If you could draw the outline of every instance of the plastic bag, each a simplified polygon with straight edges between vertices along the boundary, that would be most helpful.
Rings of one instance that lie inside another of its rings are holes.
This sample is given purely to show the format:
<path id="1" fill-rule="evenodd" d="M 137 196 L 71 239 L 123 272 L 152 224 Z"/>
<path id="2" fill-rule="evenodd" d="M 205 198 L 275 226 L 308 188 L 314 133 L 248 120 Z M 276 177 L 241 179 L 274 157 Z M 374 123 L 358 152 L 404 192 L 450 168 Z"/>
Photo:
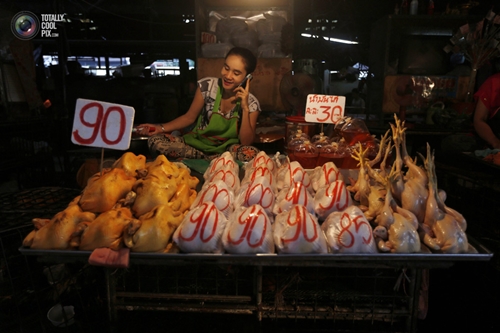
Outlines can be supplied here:
<path id="1" fill-rule="evenodd" d="M 205 202 L 188 213 L 174 233 L 173 237 L 173 241 L 183 252 L 190 253 L 223 253 L 222 236 L 228 220 L 223 213 L 218 210 L 214 203 L 210 202 Z"/>
<path id="2" fill-rule="evenodd" d="M 217 22 L 215 31 L 217 40 L 223 43 L 227 43 L 231 41 L 231 38 L 234 33 L 242 33 L 248 31 L 248 26 L 246 22 L 242 19 L 234 18 L 223 18 Z"/>
<path id="3" fill-rule="evenodd" d="M 374 240 L 372 228 L 361 210 L 356 206 L 352 205 L 342 212 L 334 212 L 329 215 L 324 222 L 321 227 L 326 236 L 327 241 L 329 248 L 332 253 L 378 253 L 377 248 Z"/>
<path id="4" fill-rule="evenodd" d="M 277 215 L 277 214 L 288 211 L 295 205 L 301 205 L 305 207 L 310 213 L 314 214 L 314 199 L 311 193 L 305 187 L 302 182 L 297 182 L 292 184 L 291 188 L 285 189 L 278 193 L 273 211 L 273 213 Z"/>
<path id="5" fill-rule="evenodd" d="M 276 216 L 274 227 L 274 241 L 278 253 L 296 254 L 321 253 L 327 253 L 328 249 L 325 236 L 321 229 L 315 216 L 307 211 L 306 207 L 299 205 L 295 205 L 289 211 L 281 213 Z"/>
<path id="6" fill-rule="evenodd" d="M 224 231 L 222 241 L 224 249 L 229 253 L 242 254 L 265 253 L 274 253 L 275 251 L 273 236 L 273 230 L 271 221 L 268 215 L 260 205 L 252 205 L 249 207 L 239 207 L 232 215 Z"/>
<path id="7" fill-rule="evenodd" d="M 313 189 L 316 192 L 322 187 L 326 186 L 335 181 L 340 180 L 344 180 L 342 175 L 340 171 L 337 167 L 333 162 L 328 162 L 315 168 L 310 176 L 311 181 Z"/>
<path id="8" fill-rule="evenodd" d="M 346 209 L 353 204 L 353 202 L 350 193 L 347 189 L 343 180 L 337 180 L 325 186 L 324 186 L 317 191 L 314 197 L 314 211 L 320 220 L 325 220 L 332 212 L 342 211 Z"/>
<path id="9" fill-rule="evenodd" d="M 227 217 L 233 212 L 234 208 L 235 195 L 233 191 L 224 181 L 219 179 L 209 183 L 204 184 L 190 208 L 191 210 L 199 206 L 205 202 L 213 202 L 218 209 Z"/>
<path id="10" fill-rule="evenodd" d="M 261 176 L 260 177 L 256 177 L 253 181 L 243 184 L 240 189 L 239 193 L 236 198 L 235 203 L 235 207 L 239 207 L 241 206 L 248 207 L 255 204 L 259 204 L 266 212 L 268 214 L 272 214 L 275 203 L 275 196 L 274 191 L 267 177 Z"/>
<path id="11" fill-rule="evenodd" d="M 276 188 L 278 192 L 293 185 L 293 183 L 300 182 L 310 191 L 313 192 L 311 180 L 309 175 L 303 167 L 296 160 L 291 162 L 283 165 L 283 168 L 278 171 L 277 181 Z"/>
<path id="12" fill-rule="evenodd" d="M 213 174 L 217 172 L 220 168 L 225 167 L 229 167 L 235 174 L 239 175 L 239 166 L 231 153 L 226 151 L 216 158 L 210 161 L 210 163 L 208 167 L 205 171 L 203 175 L 204 179 L 207 180 L 213 176 Z"/>
<path id="13" fill-rule="evenodd" d="M 271 158 L 268 154 L 263 151 L 260 151 L 255 157 L 244 166 L 245 174 L 251 169 L 256 167 L 261 164 L 265 164 L 273 173 L 274 174 L 278 171 L 278 167 L 275 161 L 276 160 L 275 158 Z"/>

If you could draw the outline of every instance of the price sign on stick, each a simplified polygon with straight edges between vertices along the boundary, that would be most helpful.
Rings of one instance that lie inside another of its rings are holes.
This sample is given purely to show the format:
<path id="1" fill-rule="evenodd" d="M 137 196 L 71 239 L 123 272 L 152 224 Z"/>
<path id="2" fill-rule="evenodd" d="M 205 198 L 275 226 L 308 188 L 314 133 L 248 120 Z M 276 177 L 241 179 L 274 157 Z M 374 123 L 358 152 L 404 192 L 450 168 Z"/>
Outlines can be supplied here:
<path id="1" fill-rule="evenodd" d="M 124 150 L 129 149 L 132 130 L 135 112 L 134 108 L 127 106 L 86 99 L 78 99 L 76 105 L 71 139 L 73 143 L 79 145 Z"/>
<path id="2" fill-rule="evenodd" d="M 307 97 L 305 113 L 305 119 L 307 122 L 326 123 L 336 123 L 344 115 L 345 105 L 345 96 L 322 95 L 310 94 Z"/>

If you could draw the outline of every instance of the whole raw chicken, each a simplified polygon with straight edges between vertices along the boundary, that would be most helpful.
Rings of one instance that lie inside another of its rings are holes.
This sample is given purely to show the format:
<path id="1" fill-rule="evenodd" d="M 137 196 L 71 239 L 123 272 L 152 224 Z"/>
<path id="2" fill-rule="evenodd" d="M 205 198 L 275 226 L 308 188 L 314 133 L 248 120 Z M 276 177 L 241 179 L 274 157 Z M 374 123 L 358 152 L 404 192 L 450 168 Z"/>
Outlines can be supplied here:
<path id="1" fill-rule="evenodd" d="M 328 252 L 325 236 L 322 231 L 315 216 L 307 211 L 306 207 L 302 205 L 295 205 L 289 210 L 277 215 L 275 220 L 274 239 L 275 245 L 279 253 L 296 254 L 304 254 L 315 253 L 319 254 Z"/>
<path id="2" fill-rule="evenodd" d="M 391 173 L 386 184 L 385 210 L 386 218 L 379 220 L 379 224 L 374 230 L 374 235 L 377 235 L 380 240 L 377 243 L 378 248 L 383 252 L 404 253 L 415 253 L 420 252 L 421 247 L 420 238 L 417 231 L 419 225 L 416 217 L 413 213 L 398 206 L 391 193 L 391 181 L 397 174 Z"/>
<path id="3" fill-rule="evenodd" d="M 149 175 L 146 178 L 137 180 L 132 188 L 137 195 L 132 207 L 132 210 L 135 216 L 140 216 L 152 210 L 156 206 L 169 203 L 168 202 L 173 198 L 177 191 L 177 185 L 174 176 L 164 175 L 157 177 Z"/>
<path id="4" fill-rule="evenodd" d="M 328 162 L 323 165 L 316 167 L 313 171 L 311 177 L 310 175 L 312 186 L 314 191 L 318 191 L 319 189 L 332 183 L 338 180 L 344 180 L 344 179 L 340 171 L 333 162 Z"/>
<path id="5" fill-rule="evenodd" d="M 113 168 L 111 169 L 103 169 L 102 173 L 98 173 L 89 179 L 87 186 L 84 189 L 78 204 L 85 211 L 96 213 L 101 213 L 110 210 L 118 201 L 126 196 L 129 191 L 131 191 L 136 179 L 134 176 L 127 175 L 126 171 L 120 168 Z"/>
<path id="6" fill-rule="evenodd" d="M 206 182 L 210 183 L 215 181 L 220 180 L 224 181 L 233 192 L 235 193 L 239 192 L 240 184 L 239 172 L 235 172 L 234 168 L 231 167 L 231 165 L 227 164 L 221 167 L 212 174 L 209 177 Z"/>
<path id="7" fill-rule="evenodd" d="M 136 155 L 131 152 L 126 152 L 117 160 L 116 160 L 112 166 L 114 168 L 120 168 L 124 170 L 126 174 L 133 177 L 137 177 L 139 170 L 144 170 L 146 167 L 146 157 L 143 155 Z"/>
<path id="8" fill-rule="evenodd" d="M 183 252 L 190 253 L 223 253 L 222 235 L 227 223 L 227 219 L 222 212 L 219 211 L 213 202 L 204 202 L 199 206 L 189 211 L 179 226 L 175 231 L 173 237 L 174 242 Z"/>
<path id="9" fill-rule="evenodd" d="M 372 228 L 366 219 L 359 207 L 353 205 L 341 212 L 332 212 L 323 223 L 321 227 L 326 236 L 327 243 L 332 253 L 377 253 L 377 248 L 374 240 Z"/>
<path id="10" fill-rule="evenodd" d="M 203 175 L 204 180 L 209 180 L 218 170 L 223 168 L 231 170 L 234 175 L 239 175 L 239 166 L 230 152 L 226 151 L 216 158 L 212 160 Z"/>
<path id="11" fill-rule="evenodd" d="M 398 131 L 402 139 L 402 156 L 404 164 L 408 167 L 408 170 L 404 176 L 404 183 L 401 195 L 401 207 L 410 211 L 416 216 L 419 223 L 423 222 L 426 209 L 426 203 L 428 195 L 427 183 L 428 183 L 427 173 L 425 169 L 416 164 L 416 157 L 414 161 L 408 154 L 406 147 L 406 136 L 403 129 L 401 127 Z"/>
<path id="12" fill-rule="evenodd" d="M 134 252 L 165 252 L 175 230 L 180 224 L 184 216 L 180 211 L 175 211 L 168 205 L 160 205 L 155 207 L 149 212 L 141 216 L 137 219 L 131 220 L 125 228 L 123 236 L 124 244 Z"/>
<path id="13" fill-rule="evenodd" d="M 71 244 L 73 236 L 78 224 L 82 222 L 92 222 L 95 218 L 95 214 L 90 212 L 83 212 L 81 208 L 76 204 L 70 204 L 66 209 L 58 213 L 51 219 L 43 219 L 37 218 L 33 219 L 33 223 L 36 229 L 26 236 L 23 242 L 23 246 L 35 249 L 65 250 L 77 248 Z"/>
<path id="14" fill-rule="evenodd" d="M 283 165 L 278 171 L 277 178 L 276 187 L 276 191 L 282 191 L 283 189 L 291 187 L 293 183 L 300 182 L 312 193 L 314 191 L 312 187 L 312 183 L 309 175 L 303 167 L 297 161 L 293 161 Z"/>
<path id="15" fill-rule="evenodd" d="M 83 222 L 78 225 L 74 233 L 75 238 L 76 237 L 80 236 L 79 245 L 76 241 L 74 245 L 78 245 L 79 249 L 85 251 L 92 251 L 98 248 L 109 248 L 113 250 L 118 250 L 123 247 L 123 233 L 126 226 L 135 220 L 130 209 L 127 207 L 118 207 L 102 213 L 92 222 Z"/>
<path id="16" fill-rule="evenodd" d="M 234 203 L 235 197 L 233 192 L 224 181 L 220 179 L 210 183 L 205 183 L 192 204 L 190 208 L 193 209 L 199 206 L 205 202 L 213 202 L 219 211 L 221 211 L 227 218 L 233 212 L 234 208 Z"/>
<path id="17" fill-rule="evenodd" d="M 271 221 L 263 208 L 256 204 L 249 207 L 241 207 L 233 214 L 232 219 L 229 220 L 222 237 L 222 242 L 225 250 L 229 253 L 241 254 L 264 253 L 274 253 L 273 229 Z"/>
<path id="18" fill-rule="evenodd" d="M 178 212 L 183 213 L 189 209 L 195 200 L 197 196 L 197 192 L 189 187 L 188 183 L 181 183 L 177 185 L 177 190 L 171 200 L 166 204 L 169 206 L 175 211 L 180 211 Z"/>
<path id="19" fill-rule="evenodd" d="M 350 193 L 347 189 L 345 184 L 343 180 L 337 180 L 321 188 L 317 191 L 314 197 L 314 210 L 320 220 L 325 220 L 330 213 L 337 211 L 341 211 L 345 209 L 353 204 Z"/>
<path id="20" fill-rule="evenodd" d="M 277 196 L 273 210 L 273 213 L 276 215 L 289 210 L 295 205 L 302 205 L 307 209 L 309 213 L 314 214 L 314 198 L 302 182 L 298 181 L 297 182 L 293 182 L 289 188 L 284 188 Z"/>
<path id="21" fill-rule="evenodd" d="M 273 189 L 267 177 L 261 176 L 256 178 L 251 182 L 245 184 L 240 188 L 240 192 L 236 198 L 235 203 L 238 207 L 240 206 L 249 207 L 255 204 L 259 205 L 265 210 L 267 214 L 272 214 L 275 201 L 275 197 Z"/>
<path id="22" fill-rule="evenodd" d="M 440 199 L 438 194 L 437 179 L 435 171 L 434 155 L 431 151 L 429 144 L 427 144 L 427 157 L 425 161 L 429 182 L 429 193 L 427 201 L 424 222 L 425 226 L 423 229 L 427 236 L 424 243 L 434 250 L 438 250 L 444 253 L 449 253 L 453 254 L 462 253 L 466 253 L 469 249 L 468 239 L 465 232 L 454 214 L 451 214 L 442 209 L 443 205 L 439 203 Z"/>
<path id="23" fill-rule="evenodd" d="M 244 166 L 248 169 L 249 168 L 254 168 L 261 164 L 265 165 L 269 168 L 272 173 L 276 173 L 278 167 L 274 161 L 268 154 L 263 151 L 261 151 L 255 156 L 254 160 L 253 158 L 247 165 Z"/>
<path id="24" fill-rule="evenodd" d="M 248 183 L 253 182 L 256 178 L 261 177 L 265 177 L 268 181 L 271 186 L 275 186 L 274 185 L 276 181 L 275 178 L 274 173 L 271 168 L 268 167 L 267 164 L 262 164 L 258 165 L 253 168 L 248 169 L 244 177 L 241 182 L 242 186 Z"/>
<path id="25" fill-rule="evenodd" d="M 148 177 L 156 177 L 161 181 L 164 177 L 175 178 L 179 177 L 180 170 L 178 166 L 174 163 L 170 162 L 164 155 L 158 155 L 155 160 L 146 164 L 147 172 L 145 176 Z"/>

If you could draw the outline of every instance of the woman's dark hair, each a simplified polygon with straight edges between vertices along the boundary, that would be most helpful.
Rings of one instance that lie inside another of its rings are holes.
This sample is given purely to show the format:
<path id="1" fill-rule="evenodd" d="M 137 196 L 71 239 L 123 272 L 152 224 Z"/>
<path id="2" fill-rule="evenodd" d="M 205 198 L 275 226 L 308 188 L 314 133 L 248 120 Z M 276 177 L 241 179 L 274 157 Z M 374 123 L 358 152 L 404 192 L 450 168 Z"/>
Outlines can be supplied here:
<path id="1" fill-rule="evenodd" d="M 236 55 L 242 57 L 244 61 L 245 65 L 245 69 L 247 72 L 247 74 L 253 73 L 255 69 L 257 64 L 257 60 L 254 54 L 248 49 L 241 47 L 233 47 L 227 54 L 225 58 L 226 59 L 231 55 Z"/>

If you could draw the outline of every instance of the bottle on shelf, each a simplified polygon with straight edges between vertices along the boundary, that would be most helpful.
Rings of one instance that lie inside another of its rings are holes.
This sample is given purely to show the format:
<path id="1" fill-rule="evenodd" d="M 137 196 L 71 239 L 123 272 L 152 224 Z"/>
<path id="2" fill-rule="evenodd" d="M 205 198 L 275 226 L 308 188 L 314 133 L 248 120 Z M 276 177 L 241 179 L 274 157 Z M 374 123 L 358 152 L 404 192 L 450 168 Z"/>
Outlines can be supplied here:
<path id="1" fill-rule="evenodd" d="M 410 4 L 410 15 L 416 15 L 418 14 L 418 10 L 419 6 L 418 0 L 412 0 Z"/>

